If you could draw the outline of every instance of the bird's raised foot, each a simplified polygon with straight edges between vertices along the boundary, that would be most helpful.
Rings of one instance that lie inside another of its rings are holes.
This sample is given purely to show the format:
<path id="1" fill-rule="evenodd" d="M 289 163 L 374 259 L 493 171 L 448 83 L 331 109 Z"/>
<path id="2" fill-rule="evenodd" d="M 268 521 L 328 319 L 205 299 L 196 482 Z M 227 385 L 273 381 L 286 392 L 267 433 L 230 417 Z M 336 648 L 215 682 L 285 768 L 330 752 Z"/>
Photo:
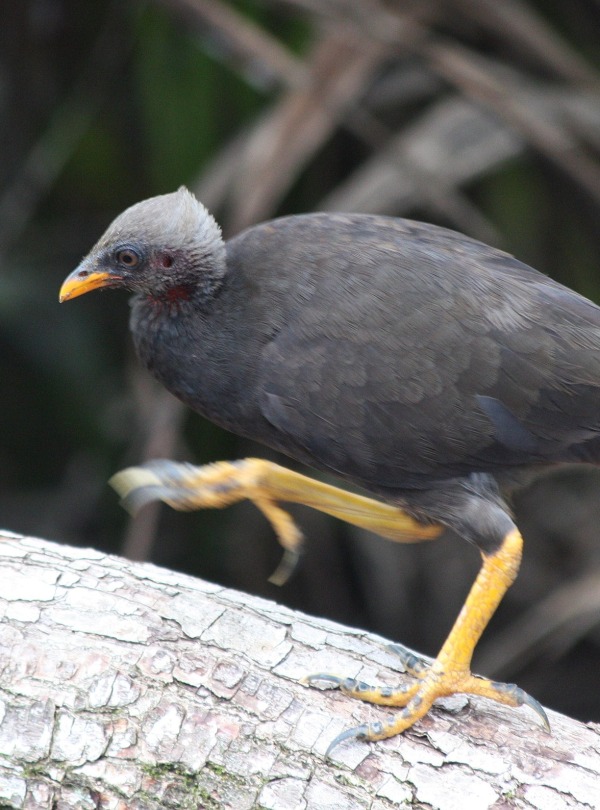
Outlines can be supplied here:
<path id="1" fill-rule="evenodd" d="M 219 462 L 200 467 L 187 463 L 162 459 L 151 461 L 140 467 L 131 467 L 121 471 L 113 476 L 109 483 L 119 494 L 124 507 L 135 514 L 147 503 L 157 500 L 161 500 L 178 510 L 185 511 L 209 507 L 218 508 L 246 497 L 246 493 L 237 495 L 243 484 L 240 480 L 237 467 L 239 463 Z"/>
<path id="2" fill-rule="evenodd" d="M 199 467 L 186 463 L 179 463 L 166 460 L 154 460 L 141 467 L 131 467 L 116 474 L 110 482 L 120 495 L 124 506 L 134 513 L 149 502 L 162 500 L 174 508 L 183 511 L 206 508 L 222 508 L 245 499 L 251 500 L 270 522 L 284 551 L 283 560 L 269 580 L 281 585 L 291 574 L 299 557 L 302 544 L 302 534 L 289 513 L 280 507 L 280 503 L 301 503 L 400 542 L 410 542 L 433 539 L 441 533 L 442 526 L 420 523 L 397 507 L 314 480 L 266 460 L 247 458 L 231 462 L 219 462 Z"/>
<path id="3" fill-rule="evenodd" d="M 133 467 L 123 470 L 112 477 L 110 483 L 119 494 L 124 507 L 134 514 L 149 502 L 160 500 L 177 510 L 186 511 L 205 508 L 221 508 L 245 499 L 251 500 L 263 513 L 271 523 L 284 552 L 281 562 L 270 578 L 271 582 L 281 585 L 291 576 L 299 559 L 302 547 L 302 534 L 291 516 L 277 504 L 278 494 L 273 492 L 265 475 L 265 469 L 270 470 L 269 464 L 258 459 L 244 459 L 233 462 L 219 462 L 199 467 L 188 463 L 180 463 L 167 460 L 153 460 L 141 467 Z"/>

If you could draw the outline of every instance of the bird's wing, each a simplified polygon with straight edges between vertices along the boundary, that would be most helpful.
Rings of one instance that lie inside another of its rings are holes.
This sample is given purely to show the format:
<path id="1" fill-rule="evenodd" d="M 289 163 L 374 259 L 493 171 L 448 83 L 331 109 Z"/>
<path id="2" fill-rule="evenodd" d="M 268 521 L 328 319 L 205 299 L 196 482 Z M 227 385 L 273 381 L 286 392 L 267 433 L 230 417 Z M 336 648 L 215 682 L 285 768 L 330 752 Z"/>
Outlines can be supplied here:
<path id="1" fill-rule="evenodd" d="M 344 264 L 344 272 L 336 271 L 333 299 L 326 267 L 321 269 L 305 301 L 265 347 L 262 354 L 259 390 L 261 412 L 304 459 L 367 485 L 410 487 L 475 471 L 495 471 L 503 467 L 569 459 L 569 453 L 597 436 L 600 430 L 600 308 L 499 251 L 469 239 L 431 244 L 431 231 L 425 231 L 429 243 L 424 247 L 418 232 L 382 251 L 388 232 L 371 235 L 367 243 L 337 250 L 334 261 Z"/>

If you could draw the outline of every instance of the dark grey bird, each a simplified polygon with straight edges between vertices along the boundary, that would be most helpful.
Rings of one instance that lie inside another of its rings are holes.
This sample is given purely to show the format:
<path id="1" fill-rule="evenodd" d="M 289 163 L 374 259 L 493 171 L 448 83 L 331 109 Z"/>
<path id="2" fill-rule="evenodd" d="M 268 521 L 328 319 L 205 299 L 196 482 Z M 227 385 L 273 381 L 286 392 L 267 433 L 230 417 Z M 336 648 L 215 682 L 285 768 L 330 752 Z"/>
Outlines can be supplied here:
<path id="1" fill-rule="evenodd" d="M 401 732 L 425 714 L 437 697 L 458 692 L 476 693 L 510 705 L 528 704 L 544 716 L 539 704 L 516 687 L 472 676 L 469 666 L 475 645 L 519 568 L 522 541 L 503 494 L 506 488 L 535 469 L 563 463 L 600 463 L 600 307 L 503 252 L 448 229 L 407 220 L 370 215 L 321 213 L 280 218 L 252 227 L 225 243 L 216 222 L 192 194 L 184 189 L 137 203 L 118 217 L 62 287 L 61 301 L 97 288 L 116 287 L 132 291 L 131 330 L 140 359 L 175 396 L 215 423 L 362 488 L 369 497 L 349 493 L 255 458 L 198 468 L 164 462 L 123 472 L 116 482 L 122 492 L 135 500 L 158 496 L 179 508 L 222 506 L 245 497 L 253 500 L 271 521 L 289 555 L 298 547 L 300 534 L 279 501 L 302 502 L 400 542 L 434 539 L 447 526 L 478 547 L 484 561 L 464 608 L 436 660 L 430 665 L 404 655 L 414 680 L 411 686 L 390 690 L 331 675 L 315 675 L 356 698 L 403 709 L 384 721 L 353 729 L 337 738 L 332 745 L 351 735 L 376 740 Z"/>

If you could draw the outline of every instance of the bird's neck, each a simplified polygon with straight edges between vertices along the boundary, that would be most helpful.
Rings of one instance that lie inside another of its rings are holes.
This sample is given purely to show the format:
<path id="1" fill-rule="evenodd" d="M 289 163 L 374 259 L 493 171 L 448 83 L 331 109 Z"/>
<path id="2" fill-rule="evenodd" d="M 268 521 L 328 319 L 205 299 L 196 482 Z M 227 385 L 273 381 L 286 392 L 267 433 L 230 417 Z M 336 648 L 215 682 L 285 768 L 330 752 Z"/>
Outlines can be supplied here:
<path id="1" fill-rule="evenodd" d="M 162 290 L 149 293 L 145 296 L 147 302 L 154 308 L 168 312 L 173 311 L 173 314 L 178 311 L 181 305 L 194 299 L 196 292 L 192 284 L 181 283 L 176 285 L 170 286 Z"/>
<path id="2" fill-rule="evenodd" d="M 251 435 L 251 426 L 259 419 L 254 412 L 257 406 L 254 397 L 257 358 L 264 343 L 263 327 L 269 330 L 268 318 L 245 318 L 245 307 L 252 297 L 252 293 L 238 272 L 228 283 L 226 278 L 214 297 L 198 306 L 194 290 L 189 298 L 186 291 L 167 293 L 152 298 L 139 294 L 132 299 L 131 327 L 137 352 L 141 360 L 169 391 L 192 408 L 223 427 L 236 430 L 240 435 Z"/>
<path id="3" fill-rule="evenodd" d="M 203 274 L 201 283 L 183 280 L 170 284 L 159 290 L 154 290 L 142 296 L 155 312 L 166 315 L 177 315 L 183 310 L 192 307 L 197 311 L 202 311 L 205 307 L 209 306 L 218 294 L 223 282 L 222 278 L 216 279 L 208 279 Z"/>

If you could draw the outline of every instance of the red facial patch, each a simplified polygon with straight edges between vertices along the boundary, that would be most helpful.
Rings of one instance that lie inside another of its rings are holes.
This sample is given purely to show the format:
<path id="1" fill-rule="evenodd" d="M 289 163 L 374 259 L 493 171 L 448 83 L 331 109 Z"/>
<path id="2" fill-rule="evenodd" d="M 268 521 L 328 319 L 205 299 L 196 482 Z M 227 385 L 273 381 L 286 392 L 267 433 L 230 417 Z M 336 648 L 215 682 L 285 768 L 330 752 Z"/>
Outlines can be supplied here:
<path id="1" fill-rule="evenodd" d="M 190 287 L 184 284 L 172 287 L 168 289 L 160 296 L 162 300 L 168 303 L 175 303 L 183 300 L 185 301 L 190 300 L 191 294 Z"/>
<path id="2" fill-rule="evenodd" d="M 169 288 L 158 293 L 148 295 L 148 300 L 156 307 L 160 310 L 167 307 L 171 310 L 176 310 L 179 304 L 184 301 L 189 301 L 191 298 L 191 289 L 188 285 L 180 284 Z"/>

